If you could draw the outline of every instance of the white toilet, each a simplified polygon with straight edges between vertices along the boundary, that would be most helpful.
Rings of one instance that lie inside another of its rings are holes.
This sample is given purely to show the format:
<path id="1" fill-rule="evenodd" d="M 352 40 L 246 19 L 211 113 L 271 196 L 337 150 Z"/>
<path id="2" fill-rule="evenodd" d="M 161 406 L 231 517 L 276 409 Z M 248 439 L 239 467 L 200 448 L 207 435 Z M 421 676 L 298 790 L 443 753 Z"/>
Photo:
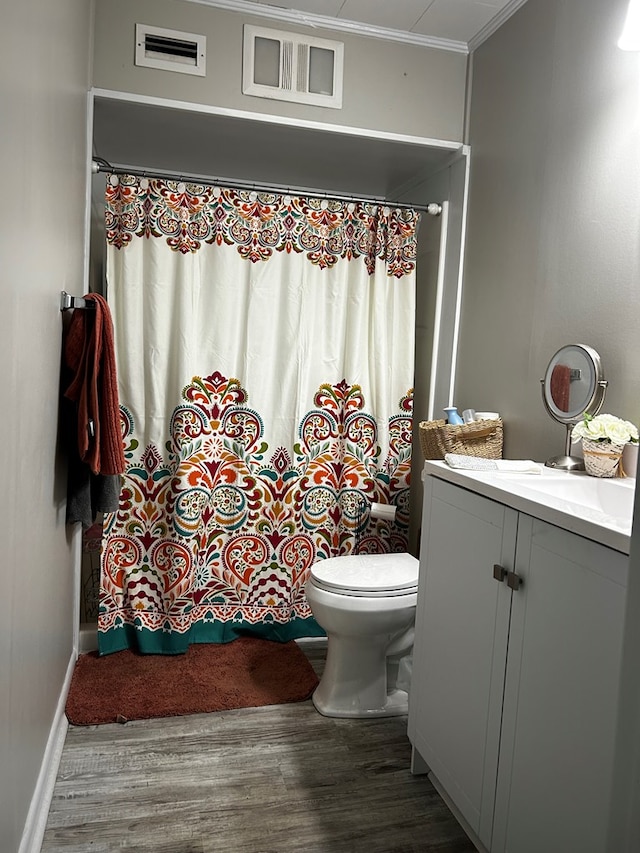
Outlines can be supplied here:
<path id="1" fill-rule="evenodd" d="M 331 717 L 374 717 L 406 714 L 408 709 L 408 693 L 396 685 L 400 660 L 411 652 L 413 644 L 419 561 L 408 553 L 348 556 L 325 559 L 314 564 L 305 587 L 306 596 L 315 619 L 327 634 L 328 642 L 325 669 L 319 684 L 312 697 L 315 707 L 321 714 Z"/>

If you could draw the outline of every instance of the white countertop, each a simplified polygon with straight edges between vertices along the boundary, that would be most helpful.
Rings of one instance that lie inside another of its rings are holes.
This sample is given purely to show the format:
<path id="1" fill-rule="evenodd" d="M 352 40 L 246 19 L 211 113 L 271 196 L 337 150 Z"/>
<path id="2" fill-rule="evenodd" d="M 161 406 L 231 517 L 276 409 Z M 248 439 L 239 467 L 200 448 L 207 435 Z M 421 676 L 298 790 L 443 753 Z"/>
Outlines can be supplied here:
<path id="1" fill-rule="evenodd" d="M 635 491 L 635 478 L 611 479 L 590 477 L 584 472 L 563 472 L 540 465 L 540 474 L 521 474 L 497 472 L 484 472 L 450 468 L 444 461 L 426 461 L 423 474 L 445 480 L 509 506 L 517 510 L 627 554 L 629 553 Z"/>

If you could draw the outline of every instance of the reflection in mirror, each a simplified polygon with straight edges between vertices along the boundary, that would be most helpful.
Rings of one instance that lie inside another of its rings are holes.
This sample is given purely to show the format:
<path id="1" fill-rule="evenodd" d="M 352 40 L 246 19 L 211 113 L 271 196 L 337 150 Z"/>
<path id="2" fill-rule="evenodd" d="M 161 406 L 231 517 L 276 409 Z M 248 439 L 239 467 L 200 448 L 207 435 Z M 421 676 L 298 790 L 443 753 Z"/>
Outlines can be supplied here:
<path id="1" fill-rule="evenodd" d="M 562 364 L 556 364 L 553 368 L 550 381 L 550 392 L 553 404 L 560 410 L 564 412 L 569 412 L 570 385 L 571 379 L 571 369 L 568 365 Z"/>
<path id="2" fill-rule="evenodd" d="M 592 415 L 597 414 L 603 404 L 607 381 L 604 379 L 599 354 L 590 347 L 580 344 L 573 344 L 561 348 L 550 360 L 544 379 L 541 380 L 544 405 L 552 418 L 566 425 L 565 454 L 547 460 L 546 466 L 568 470 L 582 470 L 584 466 L 582 459 L 570 456 L 571 434 L 574 425 L 583 418 L 585 413 Z"/>

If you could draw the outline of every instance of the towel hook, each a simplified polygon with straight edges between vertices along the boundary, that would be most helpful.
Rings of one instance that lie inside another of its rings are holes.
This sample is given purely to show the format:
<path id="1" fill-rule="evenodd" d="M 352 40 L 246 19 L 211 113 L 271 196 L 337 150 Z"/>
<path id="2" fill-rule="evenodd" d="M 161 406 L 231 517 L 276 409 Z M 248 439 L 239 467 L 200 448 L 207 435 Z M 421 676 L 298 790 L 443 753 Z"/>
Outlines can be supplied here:
<path id="1" fill-rule="evenodd" d="M 91 310 L 95 310 L 96 305 L 93 300 L 87 300 L 82 297 L 73 296 L 63 290 L 61 291 L 60 308 L 61 311 L 78 308 Z"/>

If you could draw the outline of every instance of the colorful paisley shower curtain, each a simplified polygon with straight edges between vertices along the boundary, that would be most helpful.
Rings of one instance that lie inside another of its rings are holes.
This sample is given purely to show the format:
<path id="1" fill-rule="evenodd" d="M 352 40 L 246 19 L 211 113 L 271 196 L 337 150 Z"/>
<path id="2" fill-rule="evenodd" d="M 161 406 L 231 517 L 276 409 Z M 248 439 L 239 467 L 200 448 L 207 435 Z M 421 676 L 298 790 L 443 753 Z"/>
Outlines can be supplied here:
<path id="1" fill-rule="evenodd" d="M 118 511 L 106 517 L 101 560 L 99 647 L 102 654 L 130 647 L 144 653 L 182 653 L 193 642 L 227 642 L 245 633 L 281 641 L 322 634 L 305 600 L 304 585 L 313 561 L 354 552 L 406 551 L 411 451 L 417 213 L 372 205 L 250 192 L 111 174 L 106 183 L 107 295 L 113 316 L 123 435 L 127 465 Z M 397 505 L 396 522 L 370 520 L 367 509 L 373 501 Z"/>

